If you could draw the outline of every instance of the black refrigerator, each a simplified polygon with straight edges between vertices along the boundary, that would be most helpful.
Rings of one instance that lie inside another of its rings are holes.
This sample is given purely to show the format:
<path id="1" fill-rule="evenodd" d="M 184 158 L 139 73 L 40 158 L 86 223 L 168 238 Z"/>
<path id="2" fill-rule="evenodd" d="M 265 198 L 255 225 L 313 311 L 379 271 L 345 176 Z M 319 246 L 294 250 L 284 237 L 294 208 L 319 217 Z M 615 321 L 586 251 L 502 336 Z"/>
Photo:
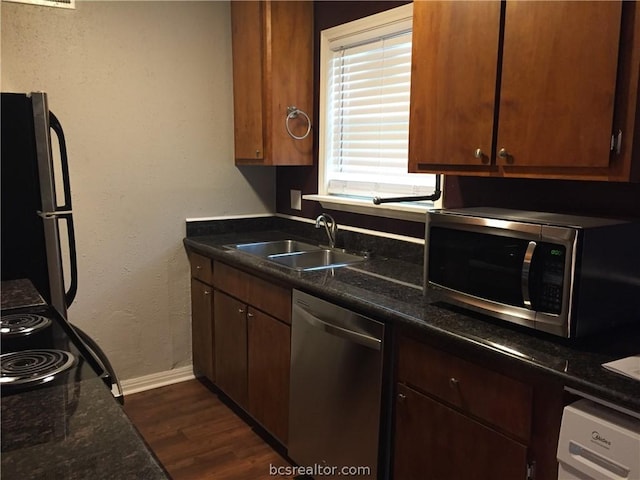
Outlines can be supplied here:
<path id="1" fill-rule="evenodd" d="M 29 278 L 46 301 L 65 317 L 77 291 L 77 267 L 68 164 L 64 134 L 60 123 L 53 113 L 49 111 L 46 93 L 39 92 L 30 94 L 12 93 L 2 93 L 0 106 L 2 134 L 1 140 L 2 238 L 1 248 L 2 280 Z M 69 286 L 65 290 L 61 234 L 67 234 L 67 250 Z M 56 137 L 58 155 L 54 155 L 51 131 Z M 62 193 L 56 190 L 62 184 Z"/>
<path id="2" fill-rule="evenodd" d="M 3 350 L 0 372 L 4 386 L 15 377 L 14 372 L 9 372 L 10 358 L 5 352 L 16 345 L 16 335 L 26 333 L 22 322 L 36 314 L 60 324 L 64 334 L 63 345 L 72 344 L 107 384 L 118 399 L 122 400 L 122 391 L 115 373 L 106 356 L 94 340 L 77 327 L 68 322 L 67 310 L 76 296 L 78 282 L 75 239 L 68 163 L 65 138 L 61 124 L 48 107 L 47 95 L 43 92 L 21 93 L 2 93 L 0 101 L 1 119 L 1 271 L 3 287 L 26 279 L 33 285 L 49 309 L 42 312 L 22 310 L 19 316 L 2 308 L 2 330 Z M 18 349 L 31 351 L 42 348 L 43 342 L 34 334 L 27 332 Z M 14 360 L 15 365 L 23 365 L 25 360 Z"/>

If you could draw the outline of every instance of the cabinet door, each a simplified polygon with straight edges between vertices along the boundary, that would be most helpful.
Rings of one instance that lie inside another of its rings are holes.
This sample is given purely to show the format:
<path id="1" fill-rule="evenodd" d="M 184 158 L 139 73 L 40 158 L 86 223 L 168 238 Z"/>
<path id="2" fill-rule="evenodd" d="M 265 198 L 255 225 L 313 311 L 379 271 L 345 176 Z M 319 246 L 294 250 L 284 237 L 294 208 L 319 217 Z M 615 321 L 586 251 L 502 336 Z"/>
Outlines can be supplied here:
<path id="1" fill-rule="evenodd" d="M 248 318 L 248 387 L 249 411 L 254 417 L 261 424 L 286 446 L 288 433 L 290 342 L 290 326 L 264 313 L 249 307 Z"/>
<path id="2" fill-rule="evenodd" d="M 296 107 L 313 119 L 313 2 L 301 1 L 238 1 L 231 3 L 233 61 L 235 157 L 237 164 L 272 165 L 311 165 L 313 161 L 313 135 L 309 134 L 303 139 L 294 139 L 287 132 L 288 107 Z M 299 137 L 304 136 L 309 124 L 303 114 L 290 118 L 288 124 L 293 134 Z"/>
<path id="3" fill-rule="evenodd" d="M 313 165 L 313 136 L 310 132 L 304 139 L 293 139 L 286 130 L 286 121 L 289 107 L 295 107 L 306 113 L 312 121 L 313 113 L 313 2 L 305 1 L 269 1 L 264 4 L 267 25 L 264 43 L 267 45 L 265 78 L 269 79 L 269 91 L 266 97 L 265 107 L 268 137 L 266 146 L 270 156 L 269 163 L 275 165 Z M 288 121 L 289 128 L 294 135 L 301 137 L 306 133 L 308 123 L 303 115 L 300 114 Z"/>
<path id="4" fill-rule="evenodd" d="M 527 447 L 512 440 L 438 402 L 399 383 L 396 405 L 396 415 L 394 461 L 394 479 L 399 480 L 409 480 L 421 478 L 438 480 L 481 479 L 526 479 L 527 455 Z"/>
<path id="5" fill-rule="evenodd" d="M 621 1 L 577 2 L 573 1 L 535 2 L 507 1 L 506 6 L 497 150 L 505 149 L 506 155 L 497 157 L 498 164 L 503 166 L 505 172 L 528 173 L 523 167 L 607 167 L 609 163 L 621 19 Z"/>
<path id="6" fill-rule="evenodd" d="M 257 1 L 235 1 L 231 3 L 233 62 L 234 103 L 234 122 L 235 158 L 256 161 L 264 160 L 263 117 L 263 64 L 262 60 L 263 44 L 263 29 L 262 14 L 263 2 Z"/>
<path id="7" fill-rule="evenodd" d="M 409 142 L 409 171 L 416 172 L 427 170 L 436 163 L 441 171 L 446 171 L 446 166 L 465 166 L 474 170 L 487 170 L 492 152 L 496 83 L 498 60 L 501 4 L 495 1 L 457 2 L 414 2 L 410 125 Z"/>
<path id="8" fill-rule="evenodd" d="M 247 344 L 246 305 L 227 295 L 216 290 L 214 296 L 215 349 L 216 383 L 226 394 L 243 408 L 247 408 Z"/>
<path id="9" fill-rule="evenodd" d="M 214 343 L 213 334 L 213 319 L 212 314 L 213 296 L 212 287 L 201 282 L 195 279 L 191 279 L 192 322 L 192 347 L 193 367 L 195 375 L 199 376 L 203 375 L 211 381 L 215 381 L 215 371 L 213 353 L 213 347 Z"/>

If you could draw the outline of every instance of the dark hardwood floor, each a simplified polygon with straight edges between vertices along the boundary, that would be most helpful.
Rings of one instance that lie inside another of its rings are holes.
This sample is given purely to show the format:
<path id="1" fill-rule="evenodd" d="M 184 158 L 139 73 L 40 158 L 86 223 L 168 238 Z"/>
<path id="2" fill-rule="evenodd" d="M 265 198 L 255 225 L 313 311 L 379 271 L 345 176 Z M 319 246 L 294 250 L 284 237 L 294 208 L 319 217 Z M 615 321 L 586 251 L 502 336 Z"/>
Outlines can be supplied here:
<path id="1" fill-rule="evenodd" d="M 270 474 L 270 466 L 288 466 L 288 462 L 281 456 L 215 394 L 197 379 L 126 396 L 124 410 L 174 480 L 198 479 L 234 480 L 290 478 Z"/>

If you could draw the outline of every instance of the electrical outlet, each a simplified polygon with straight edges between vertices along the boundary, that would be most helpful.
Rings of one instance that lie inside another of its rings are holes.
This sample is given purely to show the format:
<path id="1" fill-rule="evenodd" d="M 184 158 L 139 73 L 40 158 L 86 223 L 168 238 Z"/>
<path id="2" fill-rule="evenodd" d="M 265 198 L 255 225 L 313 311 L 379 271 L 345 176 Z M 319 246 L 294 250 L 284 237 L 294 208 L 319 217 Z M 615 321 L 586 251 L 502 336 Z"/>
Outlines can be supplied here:
<path id="1" fill-rule="evenodd" d="M 293 188 L 290 192 L 290 199 L 291 209 L 300 211 L 301 209 L 301 191 L 299 190 L 293 190 Z"/>

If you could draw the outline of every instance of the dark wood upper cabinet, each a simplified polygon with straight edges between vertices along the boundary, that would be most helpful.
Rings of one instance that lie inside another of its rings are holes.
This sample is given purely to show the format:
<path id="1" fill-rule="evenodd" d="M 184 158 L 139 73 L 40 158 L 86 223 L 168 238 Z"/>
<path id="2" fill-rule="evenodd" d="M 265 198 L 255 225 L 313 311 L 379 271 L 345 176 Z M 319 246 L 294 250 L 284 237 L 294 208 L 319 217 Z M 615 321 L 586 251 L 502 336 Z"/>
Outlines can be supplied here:
<path id="1" fill-rule="evenodd" d="M 414 171 L 426 171 L 433 165 L 488 167 L 492 148 L 501 8 L 500 2 L 418 2 L 414 3 L 411 98 L 409 146 L 410 168 Z"/>
<path id="2" fill-rule="evenodd" d="M 240 165 L 312 165 L 313 135 L 309 134 L 306 138 L 299 140 L 289 135 L 286 124 L 289 106 L 303 111 L 312 119 L 313 113 L 313 3 L 305 1 L 268 1 L 231 1 L 233 63 L 235 162 Z M 294 135 L 300 137 L 304 135 L 308 124 L 303 114 L 289 120 L 289 128 Z"/>
<path id="3" fill-rule="evenodd" d="M 413 172 L 436 172 L 464 175 L 628 181 L 637 179 L 638 171 L 632 150 L 636 112 L 640 40 L 637 35 L 638 15 L 635 2 L 604 1 L 584 2 L 521 2 L 508 0 L 503 2 L 415 2 L 410 131 L 409 169 Z M 612 137 L 619 130 L 624 132 L 621 152 L 611 151 Z"/>
<path id="4" fill-rule="evenodd" d="M 506 2 L 505 23 L 498 132 L 498 163 L 506 168 L 526 166 L 555 167 L 608 167 L 611 138 L 620 34 L 621 2 L 613 1 L 589 2 L 515 2 Z M 509 153 L 504 156 L 499 155 L 503 148 Z"/>

